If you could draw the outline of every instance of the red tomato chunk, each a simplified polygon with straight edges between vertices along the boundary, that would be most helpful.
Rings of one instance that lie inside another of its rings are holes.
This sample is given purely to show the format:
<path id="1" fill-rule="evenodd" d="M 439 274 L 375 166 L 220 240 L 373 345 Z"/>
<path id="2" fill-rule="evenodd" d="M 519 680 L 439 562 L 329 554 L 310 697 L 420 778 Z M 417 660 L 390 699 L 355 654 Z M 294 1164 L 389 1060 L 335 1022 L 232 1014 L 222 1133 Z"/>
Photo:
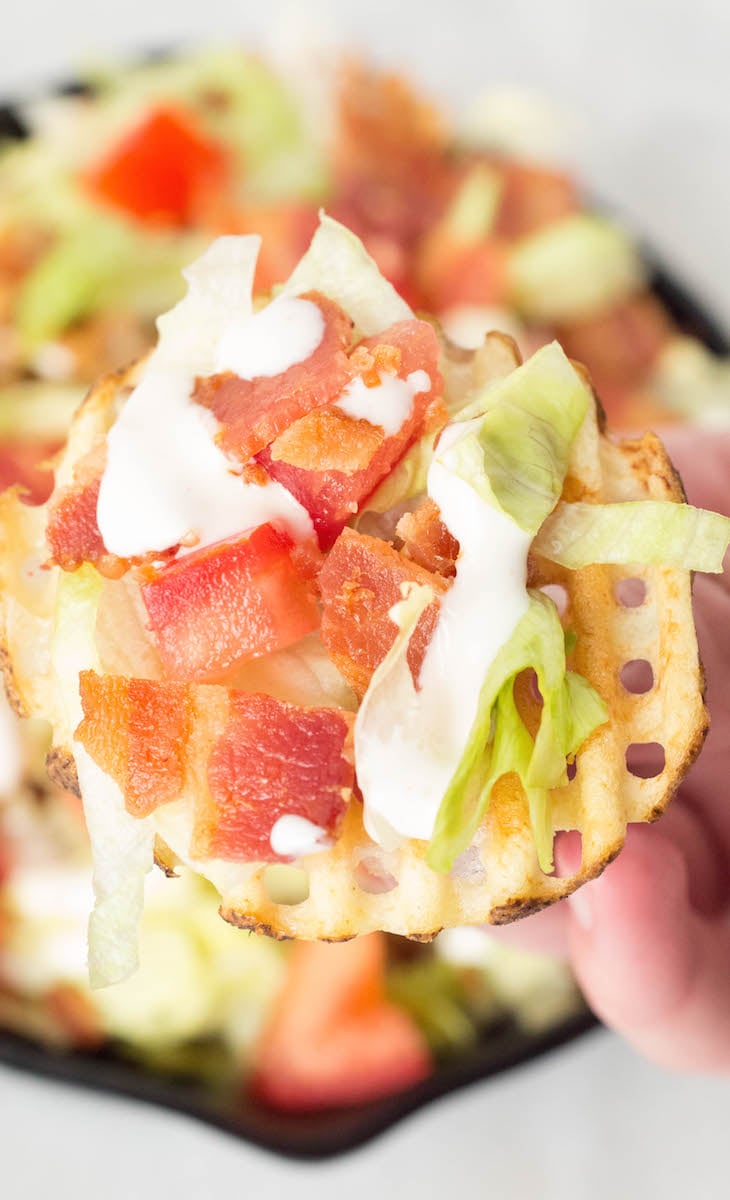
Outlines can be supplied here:
<path id="1" fill-rule="evenodd" d="M 169 677 L 189 681 L 219 681 L 245 661 L 291 644 L 317 628 L 319 616 L 312 583 L 299 565 L 291 536 L 267 523 L 240 538 L 228 540 L 187 555 L 160 569 L 141 589 L 152 633 Z"/>
<path id="2" fill-rule="evenodd" d="M 192 115 L 178 108 L 161 107 L 148 114 L 138 126 L 129 132 L 87 176 L 87 185 L 99 199 L 142 221 L 168 226 L 182 226 L 192 223 L 206 199 L 223 189 L 228 177 L 227 153 L 198 127 Z"/>

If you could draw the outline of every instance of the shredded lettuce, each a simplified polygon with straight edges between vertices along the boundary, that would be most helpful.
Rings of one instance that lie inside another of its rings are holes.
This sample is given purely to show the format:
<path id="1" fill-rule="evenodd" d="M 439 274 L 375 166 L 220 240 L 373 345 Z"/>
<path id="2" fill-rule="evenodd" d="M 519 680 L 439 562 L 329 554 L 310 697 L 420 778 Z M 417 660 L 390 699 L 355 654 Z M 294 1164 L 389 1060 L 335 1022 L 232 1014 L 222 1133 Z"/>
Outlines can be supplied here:
<path id="1" fill-rule="evenodd" d="M 571 570 L 598 563 L 630 563 L 655 564 L 710 573 L 720 573 L 723 568 L 723 558 L 730 542 L 730 519 L 717 513 L 670 501 L 645 500 L 596 505 L 584 503 L 561 503 L 547 519 L 534 542 L 534 551 Z"/>
<path id="2" fill-rule="evenodd" d="M 182 271 L 188 291 L 175 307 L 158 318 L 157 325 L 159 340 L 153 355 L 155 368 L 168 367 L 174 371 L 184 362 L 192 374 L 207 375 L 215 371 L 215 358 L 222 331 L 232 322 L 245 320 L 253 311 L 252 295 L 255 270 L 261 239 L 256 235 L 232 236 L 221 236 L 211 243 L 203 254 Z"/>
<path id="3" fill-rule="evenodd" d="M 23 380 L 0 387 L 0 438 L 27 437 L 45 440 L 65 437 L 73 415 L 84 396 L 83 385 L 32 380 Z"/>
<path id="4" fill-rule="evenodd" d="M 600 216 L 576 213 L 520 240 L 512 249 L 509 268 L 511 299 L 518 311 L 533 321 L 566 322 L 588 317 L 620 301 L 637 289 L 643 281 L 643 270 L 638 255 L 624 230 Z"/>
<path id="5" fill-rule="evenodd" d="M 487 407 L 477 428 L 441 456 L 445 466 L 470 484 L 488 503 L 506 513 L 523 529 L 534 534 L 557 503 L 563 486 L 571 446 L 588 410 L 590 399 L 587 389 L 557 343 L 553 342 L 536 353 L 528 361 L 497 384 L 492 384 L 459 416 L 463 420 Z"/>
<path id="6" fill-rule="evenodd" d="M 313 289 L 318 289 L 340 304 L 353 320 L 358 330 L 365 336 L 377 334 L 395 322 L 413 317 L 413 312 L 391 284 L 385 279 L 359 239 L 343 225 L 321 212 L 320 224 L 307 251 L 284 286 L 283 292 L 298 295 Z"/>
<path id="7" fill-rule="evenodd" d="M 57 336 L 75 322 L 101 311 L 119 306 L 151 320 L 155 313 L 173 304 L 181 295 L 183 288 L 181 273 L 186 264 L 200 253 L 206 244 L 200 237 L 167 235 L 138 229 L 123 221 L 97 213 L 72 226 L 59 237 L 25 277 L 16 298 L 15 323 L 25 343 L 30 346 Z"/>
<path id="8" fill-rule="evenodd" d="M 432 460 L 437 433 L 429 433 L 410 448 L 366 503 L 363 511 L 367 512 L 384 513 L 401 503 L 423 493 L 426 487 L 428 469 Z"/>
<path id="9" fill-rule="evenodd" d="M 138 819 L 127 814 L 120 789 L 96 764 L 81 745 L 73 740 L 73 750 L 93 856 L 95 905 L 89 921 L 89 975 L 92 988 L 100 988 L 119 982 L 133 973 L 138 965 L 138 932 L 143 909 L 145 876 L 153 864 L 154 832 L 150 818 Z M 51 660 L 58 682 L 68 729 L 71 735 L 83 717 L 78 685 L 79 673 L 86 668 L 99 669 L 95 640 L 96 617 L 103 580 L 93 568 L 87 565 L 72 574 L 59 572 Z"/>
<path id="10" fill-rule="evenodd" d="M 449 871 L 455 858 L 470 844 L 487 808 L 494 784 L 504 775 L 515 772 L 519 777 L 527 796 L 540 865 L 545 872 L 552 870 L 552 829 L 549 819 L 547 790 L 567 783 L 566 762 L 574 755 L 589 735 L 608 718 L 605 704 L 585 680 L 566 669 L 564 633 L 553 601 L 538 591 L 531 592 L 529 608 L 491 665 L 481 691 L 478 709 L 464 754 L 440 807 L 428 853 L 428 863 L 436 871 Z M 543 703 L 538 730 L 534 742 L 521 719 L 514 698 L 514 682 L 521 671 L 534 669 Z"/>
<path id="11" fill-rule="evenodd" d="M 493 168 L 484 163 L 477 163 L 466 176 L 444 215 L 443 228 L 452 240 L 460 244 L 470 245 L 488 237 L 493 227 L 501 198 L 502 184 L 500 174 Z"/>

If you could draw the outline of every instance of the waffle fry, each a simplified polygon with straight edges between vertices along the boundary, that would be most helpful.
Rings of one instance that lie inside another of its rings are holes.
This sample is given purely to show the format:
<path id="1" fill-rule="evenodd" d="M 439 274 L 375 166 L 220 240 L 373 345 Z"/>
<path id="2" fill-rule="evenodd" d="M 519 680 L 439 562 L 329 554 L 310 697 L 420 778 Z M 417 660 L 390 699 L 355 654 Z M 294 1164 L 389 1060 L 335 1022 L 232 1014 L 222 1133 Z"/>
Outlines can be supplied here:
<path id="1" fill-rule="evenodd" d="M 505 923 L 543 908 L 598 875 L 620 850 L 628 822 L 654 820 L 663 811 L 700 748 L 707 728 L 702 675 L 692 620 L 690 572 L 660 567 L 594 566 L 572 572 L 535 556 L 531 564 L 531 584 L 564 589 L 565 621 L 578 634 L 574 665 L 606 700 L 611 718 L 582 746 L 573 780 L 550 795 L 553 830 L 580 830 L 583 861 L 574 876 L 546 876 L 539 868 L 525 795 L 515 775 L 503 776 L 494 790 L 491 805 L 473 843 L 446 876 L 435 873 L 426 863 L 426 844 L 414 841 L 386 854 L 364 832 L 361 805 L 350 803 L 340 838 L 331 850 L 305 858 L 297 867 L 204 863 L 191 858 L 192 815 L 206 785 L 204 766 L 213 731 L 200 723 L 180 799 L 157 810 L 155 856 L 160 868 L 172 873 L 178 856 L 210 876 L 221 891 L 221 916 L 235 925 L 281 938 L 340 940 L 378 929 L 428 941 L 443 927 L 480 922 Z M 18 713 L 49 718 L 54 735 L 48 770 L 62 785 L 78 791 L 70 728 L 49 651 L 59 568 L 44 569 L 47 508 L 29 508 L 14 494 L 0 497 L 0 557 L 2 657 L 8 692 Z M 683 500 L 682 486 L 659 440 L 650 434 L 639 440 L 611 441 L 603 431 L 600 405 L 593 406 L 574 445 L 563 499 L 596 502 L 645 499 Z M 94 387 L 79 411 L 56 477 L 60 484 L 71 481 L 74 465 L 100 441 L 113 420 L 118 402 L 138 377 L 136 366 Z M 461 352 L 451 366 L 452 402 L 477 382 L 501 378 L 519 360 L 507 342 L 496 337 L 469 362 Z M 125 629 L 124 644 L 103 647 L 103 669 L 124 674 L 145 638 L 140 617 L 123 601 L 115 612 Z M 665 765 L 653 778 L 632 774 L 632 746 L 662 746 Z M 651 664 L 654 685 L 644 694 L 629 693 L 620 679 L 623 665 L 638 659 Z M 526 721 L 537 702 L 524 688 L 521 703 Z M 122 597 L 123 582 L 104 582 L 105 596 Z M 137 672 L 154 678 L 159 669 L 149 655 Z M 641 603 L 626 603 L 625 588 L 641 592 Z"/>

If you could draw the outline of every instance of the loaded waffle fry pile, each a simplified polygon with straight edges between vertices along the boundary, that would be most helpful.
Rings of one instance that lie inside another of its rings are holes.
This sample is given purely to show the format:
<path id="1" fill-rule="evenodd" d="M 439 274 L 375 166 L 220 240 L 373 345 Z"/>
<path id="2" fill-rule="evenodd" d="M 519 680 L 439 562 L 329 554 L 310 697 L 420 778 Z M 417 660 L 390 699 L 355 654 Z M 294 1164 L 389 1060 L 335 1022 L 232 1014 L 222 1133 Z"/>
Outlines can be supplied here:
<path id="1" fill-rule="evenodd" d="M 415 317 L 350 231 L 324 217 L 312 245 L 274 300 L 253 306 L 256 239 L 220 239 L 188 270 L 188 296 L 160 321 L 159 343 L 148 360 L 94 388 L 74 422 L 49 504 L 32 510 L 10 494 L 3 500 L 3 634 L 9 690 L 20 710 L 52 721 L 55 777 L 82 795 L 95 856 L 96 902 L 90 925 L 91 980 L 109 984 L 132 971 L 144 877 L 154 857 L 170 872 L 182 860 L 216 884 L 227 921 L 282 937 L 342 939 L 380 929 L 426 940 L 445 926 L 512 919 L 557 899 L 597 873 L 620 848 L 628 820 L 652 820 L 664 808 L 700 745 L 706 723 L 690 598 L 690 569 L 719 570 L 729 534 L 726 519 L 690 508 L 657 439 L 610 442 L 585 376 L 552 344 L 522 364 L 499 336 L 471 356 L 453 352 L 433 325 Z M 554 877 L 551 842 L 563 827 L 583 833 L 582 865 L 574 876 Z M 619 679 L 627 662 L 648 660 L 657 686 L 629 698 Z M 651 779 L 632 774 L 635 746 L 659 744 L 665 759 Z M 620 602 L 621 574 L 632 579 L 643 560 L 644 603 L 631 610 Z M 565 626 L 542 584 L 559 582 L 566 592 Z M 419 563 L 436 545 L 443 574 Z M 369 520 L 371 533 L 345 526 Z"/>

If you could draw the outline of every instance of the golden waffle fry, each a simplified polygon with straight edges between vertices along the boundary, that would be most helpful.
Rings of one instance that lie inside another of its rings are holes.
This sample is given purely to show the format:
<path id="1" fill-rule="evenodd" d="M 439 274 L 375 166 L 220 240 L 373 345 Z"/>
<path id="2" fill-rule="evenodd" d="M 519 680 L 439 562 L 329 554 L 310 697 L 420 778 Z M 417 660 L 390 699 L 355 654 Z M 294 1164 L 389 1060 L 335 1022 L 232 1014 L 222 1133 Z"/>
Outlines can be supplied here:
<path id="1" fill-rule="evenodd" d="M 671 568 L 596 566 L 570 571 L 534 556 L 530 583 L 564 590 L 565 622 L 578 636 L 572 664 L 608 703 L 609 720 L 581 747 L 573 780 L 551 793 L 552 829 L 580 831 L 583 857 L 577 873 L 563 878 L 545 875 L 539 867 L 526 799 L 515 774 L 502 777 L 475 840 L 447 875 L 436 874 L 426 863 L 427 843 L 412 840 L 396 851 L 384 852 L 364 832 L 360 802 L 349 804 L 342 832 L 333 848 L 301 860 L 296 867 L 198 861 L 190 850 L 195 811 L 207 786 L 205 762 L 215 731 L 210 711 L 196 730 L 180 799 L 155 811 L 156 858 L 162 869 L 172 873 L 178 857 L 210 877 L 221 892 L 221 914 L 228 922 L 277 937 L 338 940 L 379 929 L 426 941 L 444 927 L 480 922 L 505 923 L 546 906 L 598 875 L 620 850 L 629 822 L 654 820 L 663 811 L 700 748 L 707 726 L 702 677 L 692 616 L 690 572 Z M 0 497 L 0 633 L 7 690 L 19 713 L 50 719 L 54 735 L 48 770 L 64 786 L 78 790 L 69 723 L 49 651 L 59 568 L 45 568 L 47 508 L 28 508 L 13 493 Z M 649 434 L 639 440 L 611 441 L 603 431 L 600 407 L 593 405 L 573 448 L 563 499 L 599 502 L 650 499 L 683 501 L 682 485 L 657 437 Z M 105 580 L 97 640 L 102 667 L 106 672 L 156 677 L 160 669 L 129 587 L 123 580 Z M 60 485 L 71 481 L 74 465 L 99 442 L 113 420 L 119 398 L 135 382 L 138 366 L 99 382 L 79 410 L 56 478 Z M 469 363 L 462 352 L 450 371 L 452 411 L 474 383 L 502 377 L 518 359 L 505 340 L 497 337 Z M 626 663 L 649 663 L 652 685 L 643 693 L 630 692 L 621 680 Z M 653 777 L 641 777 L 641 748 L 649 745 L 664 763 Z M 526 687 L 521 707 L 538 704 Z"/>

